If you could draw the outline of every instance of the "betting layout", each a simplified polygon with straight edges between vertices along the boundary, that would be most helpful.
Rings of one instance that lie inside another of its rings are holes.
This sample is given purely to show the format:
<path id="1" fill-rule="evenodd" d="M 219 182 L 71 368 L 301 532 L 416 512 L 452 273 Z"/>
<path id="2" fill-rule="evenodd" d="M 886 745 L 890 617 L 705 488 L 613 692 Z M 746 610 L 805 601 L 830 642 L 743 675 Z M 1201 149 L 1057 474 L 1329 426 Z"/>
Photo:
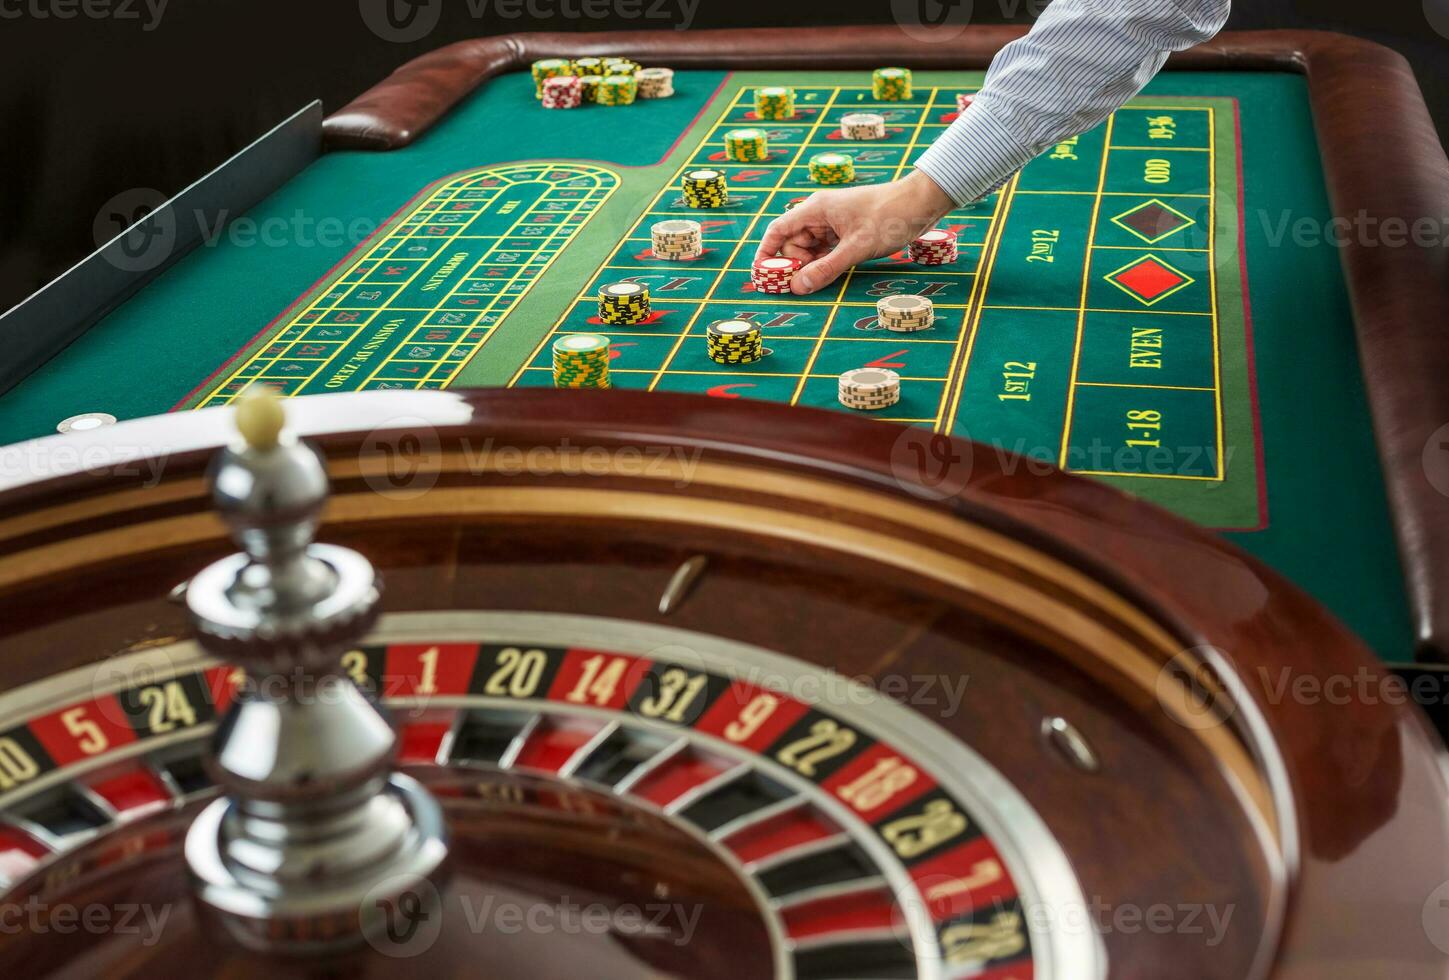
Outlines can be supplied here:
<path id="1" fill-rule="evenodd" d="M 228 403 L 257 383 L 291 396 L 364 389 L 446 388 L 488 337 L 618 186 L 618 176 L 604 168 L 579 164 L 530 163 L 511 166 L 482 168 L 437 182 L 269 328 L 258 350 L 224 367 L 195 403 L 196 408 Z"/>
<path id="2" fill-rule="evenodd" d="M 808 298 L 788 293 L 790 267 L 756 269 L 753 255 L 769 221 L 817 189 L 883 183 L 901 176 L 971 100 L 959 86 L 862 73 L 740 73 L 732 77 L 664 165 L 639 171 L 580 163 L 517 164 L 475 171 L 432 185 L 191 403 L 216 405 L 258 381 L 298 394 L 366 388 L 438 388 L 456 384 L 581 385 L 697 392 L 723 398 L 757 398 L 856 412 L 960 435 L 1108 480 L 1212 526 L 1250 528 L 1262 523 L 1257 436 L 1241 261 L 1233 100 L 1207 97 L 1155 97 L 1120 110 L 1104 126 L 1053 148 L 985 200 L 948 214 L 934 233 L 940 240 L 852 269 L 838 284 Z M 538 108 L 566 125 L 573 112 L 613 113 L 626 132 L 632 110 L 561 101 L 547 109 L 548 74 L 537 78 Z M 612 212 L 608 200 L 620 186 L 632 190 Z M 612 98 L 587 79 L 594 103 Z"/>
<path id="3" fill-rule="evenodd" d="M 686 160 L 511 383 L 550 384 L 551 345 L 570 333 L 606 330 L 612 344 L 608 386 L 699 392 L 719 397 L 759 397 L 818 407 L 873 411 L 877 417 L 966 436 L 1121 484 L 1221 527 L 1254 527 L 1261 518 L 1237 205 L 1240 189 L 1230 99 L 1144 99 L 1116 113 L 1103 127 L 1055 147 L 985 201 L 949 214 L 926 242 L 852 270 L 836 285 L 808 298 L 788 295 L 789 259 L 767 280 L 753 255 L 769 221 L 823 186 L 880 184 L 902 176 L 941 130 L 970 105 L 971 93 L 909 85 L 883 94 L 878 71 L 870 86 L 814 88 L 742 84 Z M 719 324 L 755 323 L 764 357 L 723 358 L 714 350 Z M 605 289 L 631 288 L 634 316 L 610 316 Z M 851 399 L 850 373 L 867 370 L 884 397 Z M 926 324 L 911 330 L 888 305 L 914 296 Z M 692 235 L 681 253 L 665 233 Z M 930 253 L 947 239 L 951 252 L 944 263 Z"/>

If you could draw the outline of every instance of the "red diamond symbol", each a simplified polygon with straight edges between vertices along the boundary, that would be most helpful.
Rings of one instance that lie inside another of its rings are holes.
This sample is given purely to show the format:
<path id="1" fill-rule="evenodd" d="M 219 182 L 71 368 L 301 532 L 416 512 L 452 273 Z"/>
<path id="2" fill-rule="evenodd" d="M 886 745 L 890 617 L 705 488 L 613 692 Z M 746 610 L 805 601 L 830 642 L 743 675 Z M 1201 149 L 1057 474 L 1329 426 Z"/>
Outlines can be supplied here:
<path id="1" fill-rule="evenodd" d="M 1180 272 L 1154 256 L 1147 255 L 1105 276 L 1108 280 L 1148 305 L 1193 282 L 1192 278 Z"/>

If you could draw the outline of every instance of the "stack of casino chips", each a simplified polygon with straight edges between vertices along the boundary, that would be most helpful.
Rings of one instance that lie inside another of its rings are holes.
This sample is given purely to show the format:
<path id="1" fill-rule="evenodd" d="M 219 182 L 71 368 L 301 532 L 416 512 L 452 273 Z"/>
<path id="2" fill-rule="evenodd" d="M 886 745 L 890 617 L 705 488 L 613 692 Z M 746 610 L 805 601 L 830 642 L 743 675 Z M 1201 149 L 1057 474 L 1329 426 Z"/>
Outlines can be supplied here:
<path id="1" fill-rule="evenodd" d="M 763 331 L 758 325 L 749 320 L 734 319 L 711 322 L 707 328 L 708 355 L 714 362 L 724 364 L 746 364 L 756 362 L 764 356 Z"/>
<path id="2" fill-rule="evenodd" d="M 686 172 L 682 180 L 682 188 L 685 201 L 691 208 L 704 209 L 724 207 L 729 203 L 728 183 L 724 172 L 712 169 L 699 169 Z"/>
<path id="3" fill-rule="evenodd" d="M 607 389 L 611 387 L 610 374 L 610 338 L 596 334 L 572 334 L 560 338 L 553 344 L 553 374 L 555 386 L 561 388 L 586 388 Z"/>
<path id="4" fill-rule="evenodd" d="M 603 77 L 596 74 L 588 74 L 578 76 L 580 84 L 582 101 L 588 103 L 597 103 L 599 90 Z"/>
<path id="5" fill-rule="evenodd" d="M 879 140 L 887 137 L 885 116 L 872 113 L 852 113 L 844 116 L 841 122 L 841 134 L 844 139 L 858 141 Z"/>
<path id="6" fill-rule="evenodd" d="M 604 77 L 599 83 L 595 97 L 598 104 L 609 106 L 632 105 L 636 99 L 638 88 L 637 80 L 633 76 L 620 74 L 611 74 Z"/>
<path id="7" fill-rule="evenodd" d="M 573 66 L 567 59 L 545 59 L 534 62 L 531 67 L 532 76 L 535 83 L 536 97 L 542 100 L 545 80 L 549 78 L 567 76 L 575 74 Z"/>
<path id="8" fill-rule="evenodd" d="M 585 57 L 572 60 L 572 73 L 579 77 L 594 76 L 603 76 L 604 72 L 604 59 L 596 57 Z"/>
<path id="9" fill-rule="evenodd" d="M 846 407 L 858 410 L 878 410 L 897 404 L 901 396 L 900 376 L 894 371 L 875 368 L 862 368 L 845 372 L 840 375 L 838 385 L 838 401 Z"/>
<path id="10" fill-rule="evenodd" d="M 847 154 L 834 152 L 813 155 L 809 161 L 809 176 L 814 182 L 826 185 L 846 184 L 855 180 L 854 158 Z"/>
<path id="11" fill-rule="evenodd" d="M 655 99 L 666 98 L 674 95 L 673 81 L 674 75 L 673 70 L 666 68 L 640 68 L 635 75 L 638 86 L 638 97 L 642 99 Z"/>
<path id="12" fill-rule="evenodd" d="M 638 283 L 622 282 L 604 285 L 599 292 L 599 317 L 603 323 L 618 325 L 629 325 L 642 323 L 648 319 L 651 313 L 649 292 L 646 286 Z"/>
<path id="13" fill-rule="evenodd" d="M 765 130 L 754 128 L 728 130 L 724 135 L 725 152 L 728 160 L 743 162 L 754 162 L 763 161 L 768 158 L 768 138 Z"/>
<path id="14" fill-rule="evenodd" d="M 878 301 L 877 306 L 878 321 L 886 330 L 894 332 L 915 332 L 928 329 L 933 325 L 934 313 L 933 301 L 923 296 L 906 294 L 887 297 Z"/>
<path id="15" fill-rule="evenodd" d="M 921 265 L 942 265 L 955 262 L 958 257 L 957 237 L 954 232 L 942 229 L 934 229 L 926 232 L 909 244 L 908 252 L 910 260 Z"/>
<path id="16" fill-rule="evenodd" d="M 910 100 L 912 96 L 912 74 L 908 68 L 877 68 L 872 75 L 872 88 L 873 98 L 878 101 L 901 101 Z"/>
<path id="17" fill-rule="evenodd" d="M 793 258 L 779 256 L 770 258 L 758 259 L 752 263 L 751 282 L 755 291 L 770 294 L 785 294 L 791 292 L 791 283 L 794 273 L 801 268 L 801 262 Z"/>
<path id="18" fill-rule="evenodd" d="M 604 75 L 623 75 L 634 76 L 640 69 L 639 64 L 627 58 L 604 58 Z"/>
<path id="19" fill-rule="evenodd" d="M 666 260 L 680 260 L 698 258 L 703 252 L 702 226 L 699 222 L 686 219 L 674 219 L 657 222 L 651 227 L 652 251 L 655 257 Z"/>
<path id="20" fill-rule="evenodd" d="M 786 87 L 762 87 L 755 92 L 755 115 L 762 120 L 789 120 L 795 117 L 794 91 Z"/>
<path id="21" fill-rule="evenodd" d="M 975 94 L 963 94 L 956 94 L 956 102 L 958 112 L 964 113 L 974 101 Z"/>
<path id="22" fill-rule="evenodd" d="M 542 106 L 557 109 L 579 107 L 583 100 L 583 90 L 580 78 L 570 75 L 547 77 L 543 83 Z"/>

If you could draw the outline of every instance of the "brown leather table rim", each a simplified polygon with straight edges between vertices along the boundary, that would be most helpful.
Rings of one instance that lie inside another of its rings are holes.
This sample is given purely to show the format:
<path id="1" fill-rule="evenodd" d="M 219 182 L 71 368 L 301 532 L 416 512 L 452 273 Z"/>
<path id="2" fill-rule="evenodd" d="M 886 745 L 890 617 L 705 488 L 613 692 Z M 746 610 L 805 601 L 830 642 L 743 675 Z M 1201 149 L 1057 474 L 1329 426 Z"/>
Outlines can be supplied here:
<path id="1" fill-rule="evenodd" d="M 385 150 L 408 145 L 482 82 L 545 57 L 624 54 L 679 68 L 784 69 L 870 68 L 889 63 L 924 69 L 980 69 L 1024 27 L 973 27 L 948 43 L 921 42 L 892 27 L 516 34 L 458 42 L 409 62 L 323 122 L 327 148 Z M 1449 252 L 1356 241 L 1344 247 L 1342 256 L 1358 338 L 1360 356 L 1397 535 L 1419 660 L 1449 661 L 1449 500 L 1430 484 L 1422 464 L 1430 438 L 1449 416 Z M 1306 75 L 1334 217 L 1402 220 L 1407 228 L 1423 216 L 1449 221 L 1449 163 L 1407 61 L 1388 48 L 1344 35 L 1307 30 L 1224 33 L 1210 42 L 1171 57 L 1170 69 L 1290 71 Z M 1393 152 L 1392 171 L 1384 168 L 1385 151 Z"/>

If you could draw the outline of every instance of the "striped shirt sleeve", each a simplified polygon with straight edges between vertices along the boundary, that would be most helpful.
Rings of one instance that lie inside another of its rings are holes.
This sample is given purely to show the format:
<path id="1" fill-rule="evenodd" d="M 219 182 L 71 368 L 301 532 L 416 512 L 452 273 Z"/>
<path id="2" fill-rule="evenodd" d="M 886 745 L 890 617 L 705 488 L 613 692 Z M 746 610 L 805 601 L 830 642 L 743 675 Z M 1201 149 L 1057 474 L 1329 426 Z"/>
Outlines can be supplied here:
<path id="1" fill-rule="evenodd" d="M 1230 0 L 1054 0 L 1028 34 L 1003 48 L 990 65 L 982 90 L 970 106 L 929 148 L 916 165 L 960 205 L 978 199 L 1000 187 L 1010 176 L 1047 148 L 1095 126 L 1141 90 L 1160 69 L 1170 53 L 1212 38 L 1226 22 Z"/>

